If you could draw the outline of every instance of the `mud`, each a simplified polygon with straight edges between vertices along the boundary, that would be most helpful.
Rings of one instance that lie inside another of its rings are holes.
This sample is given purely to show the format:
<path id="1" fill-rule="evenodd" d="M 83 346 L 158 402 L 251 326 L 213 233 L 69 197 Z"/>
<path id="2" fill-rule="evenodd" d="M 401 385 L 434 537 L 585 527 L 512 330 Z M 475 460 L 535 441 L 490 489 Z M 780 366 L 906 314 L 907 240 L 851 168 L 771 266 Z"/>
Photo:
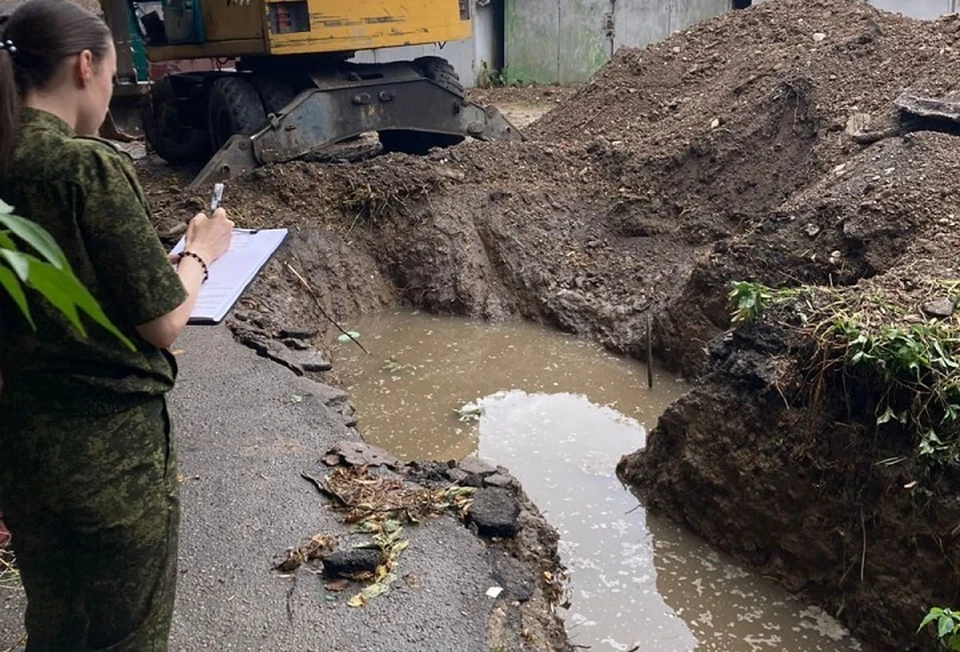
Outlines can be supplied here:
<path id="1" fill-rule="evenodd" d="M 920 509 L 902 487 L 910 481 L 873 464 L 896 443 L 875 443 L 868 428 L 834 425 L 868 422 L 839 404 L 824 408 L 811 435 L 802 411 L 779 395 L 803 360 L 777 328 L 730 334 L 729 282 L 748 279 L 773 285 L 882 283 L 894 287 L 910 279 L 956 274 L 951 257 L 960 184 L 960 142 L 955 135 L 922 130 L 867 143 L 863 131 L 893 133 L 893 102 L 904 89 L 937 94 L 958 89 L 960 17 L 920 23 L 850 0 L 777 0 L 719 17 L 643 50 L 624 49 L 590 81 L 525 130 L 529 140 L 517 144 L 468 143 L 421 158 L 393 154 L 350 165 L 298 163 L 268 167 L 229 185 L 223 202 L 241 226 L 289 225 L 292 238 L 242 301 L 246 321 L 231 324 L 249 336 L 272 337 L 283 327 L 332 327 L 285 266 L 288 262 L 308 277 L 325 312 L 336 320 L 400 305 L 496 320 L 529 319 L 592 338 L 612 349 L 643 358 L 649 326 L 656 357 L 697 384 L 664 414 L 644 453 L 630 456 L 621 470 L 653 506 L 663 507 L 704 537 L 821 602 L 878 649 L 911 649 L 922 610 L 933 599 L 946 603 L 958 597 L 952 510 L 931 501 Z M 174 171 L 150 160 L 140 163 L 162 235 L 208 200 L 181 192 L 194 169 Z"/>

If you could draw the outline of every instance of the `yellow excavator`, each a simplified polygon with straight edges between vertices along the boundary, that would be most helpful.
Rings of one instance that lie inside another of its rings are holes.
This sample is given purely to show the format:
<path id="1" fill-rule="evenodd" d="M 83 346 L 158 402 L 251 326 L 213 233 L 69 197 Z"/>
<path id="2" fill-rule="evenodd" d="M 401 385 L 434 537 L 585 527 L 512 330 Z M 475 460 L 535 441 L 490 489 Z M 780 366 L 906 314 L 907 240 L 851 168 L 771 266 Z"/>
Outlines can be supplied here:
<path id="1" fill-rule="evenodd" d="M 190 187 L 228 180 L 264 164 L 294 160 L 365 133 L 377 132 L 384 151 L 423 153 L 431 148 L 449 146 L 470 137 L 482 140 L 520 140 L 522 136 L 498 110 L 469 101 L 453 67 L 443 58 L 431 56 L 393 63 L 367 64 L 351 62 L 358 51 L 450 42 L 470 38 L 472 0 L 99 0 L 117 42 L 120 80 L 131 71 L 129 25 L 135 25 L 149 61 L 164 62 L 202 59 L 220 61 L 220 69 L 170 73 L 151 84 L 142 104 L 141 123 L 150 147 L 170 163 L 207 162 Z"/>

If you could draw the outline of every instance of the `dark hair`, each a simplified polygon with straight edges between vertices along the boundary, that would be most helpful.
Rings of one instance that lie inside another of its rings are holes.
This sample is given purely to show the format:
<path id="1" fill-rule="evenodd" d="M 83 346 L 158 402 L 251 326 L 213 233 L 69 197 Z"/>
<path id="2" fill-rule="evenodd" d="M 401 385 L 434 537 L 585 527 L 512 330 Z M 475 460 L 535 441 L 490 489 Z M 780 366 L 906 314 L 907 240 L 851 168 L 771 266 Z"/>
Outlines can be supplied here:
<path id="1" fill-rule="evenodd" d="M 110 29 L 100 17 L 69 0 L 28 0 L 9 15 L 0 19 L 0 45 L 9 44 L 6 48 L 0 47 L 0 173 L 6 169 L 16 140 L 22 99 L 24 95 L 32 91 L 45 88 L 51 81 L 64 59 L 89 49 L 97 62 L 107 54 L 111 37 Z"/>

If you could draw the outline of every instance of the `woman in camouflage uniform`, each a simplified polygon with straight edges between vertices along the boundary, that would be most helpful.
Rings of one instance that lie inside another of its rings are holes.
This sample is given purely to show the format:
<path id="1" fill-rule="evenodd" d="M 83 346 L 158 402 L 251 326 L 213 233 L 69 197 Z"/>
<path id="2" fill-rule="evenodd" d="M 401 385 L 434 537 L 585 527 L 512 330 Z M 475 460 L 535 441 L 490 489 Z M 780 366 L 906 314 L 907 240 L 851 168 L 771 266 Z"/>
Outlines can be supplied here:
<path id="1" fill-rule="evenodd" d="M 0 366 L 3 370 L 3 394 L 0 400 L 0 509 L 10 530 L 28 600 L 25 619 L 28 652 L 166 651 L 175 587 L 179 510 L 176 462 L 165 398 L 175 381 L 177 364 L 167 349 L 184 328 L 208 266 L 228 248 L 232 224 L 221 210 L 191 219 L 186 236 L 187 255 L 172 264 L 152 228 L 148 208 L 130 160 L 111 145 L 94 137 L 108 110 L 117 58 L 107 26 L 95 15 L 66 0 L 28 0 L 0 28 L 0 198 L 51 233 L 65 253 L 77 277 L 90 290 L 113 322 L 137 345 L 133 352 L 96 324 L 88 324 L 88 339 L 81 338 L 61 315 L 37 295 L 29 296 L 35 332 L 8 300 L 0 297 Z"/>

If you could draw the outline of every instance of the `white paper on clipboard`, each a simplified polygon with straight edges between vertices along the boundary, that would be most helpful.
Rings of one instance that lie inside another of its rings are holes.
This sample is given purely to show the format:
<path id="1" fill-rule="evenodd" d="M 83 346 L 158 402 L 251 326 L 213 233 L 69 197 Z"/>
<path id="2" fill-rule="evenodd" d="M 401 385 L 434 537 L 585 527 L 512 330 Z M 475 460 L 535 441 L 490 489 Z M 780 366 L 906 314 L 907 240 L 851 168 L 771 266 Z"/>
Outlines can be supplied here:
<path id="1" fill-rule="evenodd" d="M 226 315 L 286 237 L 288 229 L 268 229 L 254 230 L 234 229 L 229 250 L 212 264 L 208 263 L 209 279 L 201 285 L 197 300 L 188 323 L 219 323 Z M 170 253 L 179 253 L 183 251 L 184 239 L 182 237 Z"/>

